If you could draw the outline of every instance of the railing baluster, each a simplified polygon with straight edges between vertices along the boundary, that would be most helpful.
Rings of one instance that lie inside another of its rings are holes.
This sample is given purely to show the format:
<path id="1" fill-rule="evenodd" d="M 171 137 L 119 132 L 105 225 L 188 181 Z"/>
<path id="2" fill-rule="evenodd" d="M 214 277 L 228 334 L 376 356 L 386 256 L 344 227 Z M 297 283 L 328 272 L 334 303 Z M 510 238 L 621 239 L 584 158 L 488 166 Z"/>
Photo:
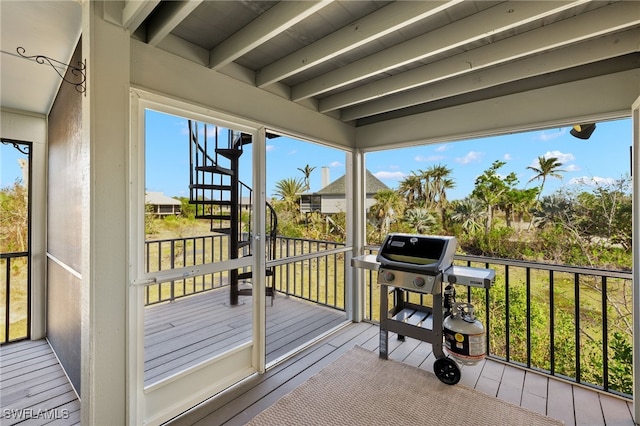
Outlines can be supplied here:
<path id="1" fill-rule="evenodd" d="M 579 284 L 580 282 L 578 273 L 574 273 L 575 314 L 575 354 L 576 352 L 575 361 L 575 369 L 576 381 L 581 384 L 581 366 L 580 357 L 581 353 L 580 346 L 580 293 Z"/>
<path id="2" fill-rule="evenodd" d="M 6 299 L 5 316 L 5 324 L 4 337 L 3 342 L 9 342 L 10 330 L 11 294 L 10 288 L 11 286 L 11 278 L 10 274 L 11 268 L 11 258 L 7 256 L 6 261 L 6 282 L 5 295 Z"/>
<path id="3" fill-rule="evenodd" d="M 609 387 L 608 356 L 608 324 L 607 301 L 607 276 L 601 277 L 602 283 L 601 293 L 602 297 L 602 319 L 603 317 L 602 325 L 603 329 L 602 334 L 603 374 L 603 387 L 605 391 L 609 391 Z"/>
<path id="4" fill-rule="evenodd" d="M 526 363 L 527 367 L 531 368 L 531 268 L 527 266 L 526 271 L 526 310 L 527 314 L 526 325 L 526 339 L 527 343 L 526 350 Z"/>
<path id="5" fill-rule="evenodd" d="M 549 314 L 550 334 L 550 372 L 553 376 L 555 373 L 555 308 L 554 285 L 554 271 L 550 269 L 549 274 L 549 290 L 550 310 Z"/>
<path id="6" fill-rule="evenodd" d="M 507 361 L 511 361 L 510 348 L 510 306 L 509 302 L 510 292 L 510 282 L 509 265 L 505 265 L 505 328 L 505 355 Z"/>

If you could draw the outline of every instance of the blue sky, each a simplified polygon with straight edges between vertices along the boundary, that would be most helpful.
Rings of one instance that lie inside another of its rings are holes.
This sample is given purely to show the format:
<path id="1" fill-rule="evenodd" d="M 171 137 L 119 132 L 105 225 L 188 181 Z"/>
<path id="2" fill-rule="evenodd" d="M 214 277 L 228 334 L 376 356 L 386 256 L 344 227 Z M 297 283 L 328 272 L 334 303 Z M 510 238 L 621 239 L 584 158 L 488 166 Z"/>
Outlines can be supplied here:
<path id="1" fill-rule="evenodd" d="M 505 175 L 514 171 L 519 179 L 518 189 L 538 185 L 537 181 L 527 183 L 534 174 L 526 166 L 536 165 L 538 156 L 555 156 L 563 163 L 563 179 L 548 178 L 543 193 L 549 194 L 561 187 L 570 187 L 579 182 L 606 182 L 618 179 L 630 173 L 629 147 L 631 143 L 631 119 L 597 122 L 597 128 L 589 140 L 581 140 L 569 135 L 570 128 L 566 127 L 494 137 L 369 153 L 365 156 L 367 168 L 389 187 L 396 188 L 401 180 L 409 174 L 440 164 L 451 168 L 456 187 L 447 193 L 450 200 L 465 198 L 472 190 L 475 178 L 489 168 L 494 161 L 499 160 L 507 162 L 499 171 Z M 150 111 L 147 116 L 147 178 L 145 186 L 150 191 L 160 191 L 170 196 L 188 196 L 189 172 L 188 136 L 187 123 L 184 119 Z M 296 140 L 286 137 L 267 140 L 267 196 L 273 196 L 277 180 L 289 178 L 303 178 L 303 173 L 297 168 L 315 167 L 310 178 L 311 192 L 321 189 L 323 166 L 328 168 L 331 182 L 345 173 L 345 154 L 340 150 Z M 1 188 L 12 184 L 20 174 L 17 164 L 18 152 L 13 147 L 0 144 Z M 241 159 L 241 180 L 251 184 L 251 144 Z"/>

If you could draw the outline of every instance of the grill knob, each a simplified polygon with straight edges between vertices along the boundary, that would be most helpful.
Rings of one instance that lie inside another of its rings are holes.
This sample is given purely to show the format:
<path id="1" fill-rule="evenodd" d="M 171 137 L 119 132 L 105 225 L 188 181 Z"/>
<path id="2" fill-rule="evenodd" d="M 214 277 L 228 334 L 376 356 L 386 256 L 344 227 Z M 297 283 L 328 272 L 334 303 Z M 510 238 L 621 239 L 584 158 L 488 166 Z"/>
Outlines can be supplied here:
<path id="1" fill-rule="evenodd" d="M 384 278 L 386 282 L 391 282 L 395 279 L 395 275 L 392 273 L 394 272 L 386 271 L 384 273 Z"/>
<path id="2" fill-rule="evenodd" d="M 413 283 L 415 287 L 420 288 L 424 287 L 426 283 L 424 278 L 419 276 L 414 278 Z"/>

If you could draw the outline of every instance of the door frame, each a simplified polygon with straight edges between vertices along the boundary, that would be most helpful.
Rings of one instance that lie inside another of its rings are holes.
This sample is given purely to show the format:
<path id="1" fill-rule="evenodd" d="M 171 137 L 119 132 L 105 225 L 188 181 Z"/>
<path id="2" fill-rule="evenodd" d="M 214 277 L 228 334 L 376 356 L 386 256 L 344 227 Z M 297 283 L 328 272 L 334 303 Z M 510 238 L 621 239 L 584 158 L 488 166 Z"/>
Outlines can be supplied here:
<path id="1" fill-rule="evenodd" d="M 255 143 L 252 162 L 254 169 L 252 186 L 261 190 L 254 190 L 253 206 L 260 206 L 265 202 L 264 191 L 265 130 L 251 122 L 136 88 L 131 88 L 131 132 L 128 171 L 129 178 L 128 209 L 129 256 L 127 310 L 127 384 L 128 424 L 161 424 L 249 376 L 265 370 L 265 286 L 259 284 L 265 281 L 265 259 L 261 256 L 251 256 L 192 267 L 188 267 L 155 273 L 145 273 L 144 263 L 145 147 L 145 111 L 149 109 L 190 119 L 214 123 L 251 134 Z M 222 354 L 158 382 L 144 387 L 144 293 L 147 285 L 209 273 L 229 270 L 248 266 L 254 271 L 254 294 L 252 298 L 253 334 L 252 340 L 233 348 Z M 264 253 L 264 241 L 260 236 L 264 234 L 264 209 L 254 208 L 253 222 L 255 253 Z"/>

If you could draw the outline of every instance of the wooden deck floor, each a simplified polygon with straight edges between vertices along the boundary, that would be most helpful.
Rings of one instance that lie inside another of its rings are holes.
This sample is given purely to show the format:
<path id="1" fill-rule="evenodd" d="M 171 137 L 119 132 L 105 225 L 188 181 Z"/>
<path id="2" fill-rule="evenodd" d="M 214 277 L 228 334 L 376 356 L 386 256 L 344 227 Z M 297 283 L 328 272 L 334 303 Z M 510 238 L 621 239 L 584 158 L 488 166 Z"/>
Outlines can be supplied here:
<path id="1" fill-rule="evenodd" d="M 213 398 L 170 422 L 170 426 L 199 425 L 242 425 L 335 360 L 355 345 L 377 352 L 379 326 L 367 323 L 354 323 L 346 326 L 316 342 L 311 346 L 276 364 L 263 375 L 252 377 L 235 387 Z M 486 360 L 476 366 L 463 368 L 460 383 L 491 395 L 564 421 L 566 425 L 633 425 L 631 403 L 625 400 L 490 360 Z M 20 342 L 0 347 L 0 411 L 2 425 L 14 424 L 31 417 L 20 425 L 52 424 L 65 425 L 79 424 L 80 405 L 47 342 L 43 340 Z M 343 312 L 331 312 L 334 316 L 327 316 L 324 308 L 314 315 L 314 305 L 279 296 L 273 307 L 268 308 L 267 320 L 269 324 L 268 352 L 271 360 L 276 359 L 298 346 L 303 338 L 309 339 L 339 324 L 345 316 Z M 147 343 L 151 349 L 164 331 L 168 337 L 171 330 L 178 335 L 187 330 L 184 317 L 187 311 L 194 315 L 203 299 L 194 298 L 172 303 L 171 314 L 154 320 L 149 308 Z M 389 341 L 390 358 L 431 371 L 434 359 L 429 344 L 408 338 L 403 343 L 391 335 Z M 199 344 L 194 337 L 182 354 L 182 358 Z M 239 331 L 231 332 L 222 325 L 220 334 L 237 335 Z M 157 353 L 159 358 L 174 352 Z M 211 337 L 211 332 L 200 332 L 205 336 Z M 158 370 L 150 364 L 148 371 Z M 188 311 L 174 310 L 180 306 Z M 233 309 L 237 318 L 238 307 Z M 279 313 L 281 307 L 287 314 Z"/>
<path id="2" fill-rule="evenodd" d="M 80 424 L 80 403 L 76 394 L 47 341 L 42 339 L 37 341 L 23 341 L 0 346 L 0 422 L 3 426 L 16 424 L 25 425 L 39 425 L 43 424 L 60 425 L 71 425 Z"/>
<path id="3" fill-rule="evenodd" d="M 379 329 L 377 325 L 366 323 L 353 323 L 274 367 L 261 376 L 254 376 L 237 387 L 210 400 L 170 422 L 170 426 L 242 425 L 335 360 L 355 345 L 378 353 Z M 631 402 L 514 367 L 490 360 L 486 360 L 473 367 L 464 367 L 460 383 L 488 394 L 561 420 L 567 425 L 585 426 L 600 425 L 626 425 L 633 426 Z M 408 337 L 403 343 L 390 335 L 389 343 L 390 359 L 394 359 L 432 372 L 434 358 L 431 352 L 431 345 Z M 483 424 L 475 419 L 471 424 Z"/>
<path id="4" fill-rule="evenodd" d="M 183 298 L 170 303 L 148 307 L 145 311 L 145 386 L 153 383 L 179 371 L 225 351 L 252 338 L 251 297 L 240 297 L 240 305 L 231 307 L 228 303 L 228 289 L 221 289 Z M 268 297 L 266 316 L 266 346 L 267 364 L 283 356 L 309 341 L 316 339 L 346 321 L 346 314 L 340 311 L 278 294 L 272 306 Z"/>

